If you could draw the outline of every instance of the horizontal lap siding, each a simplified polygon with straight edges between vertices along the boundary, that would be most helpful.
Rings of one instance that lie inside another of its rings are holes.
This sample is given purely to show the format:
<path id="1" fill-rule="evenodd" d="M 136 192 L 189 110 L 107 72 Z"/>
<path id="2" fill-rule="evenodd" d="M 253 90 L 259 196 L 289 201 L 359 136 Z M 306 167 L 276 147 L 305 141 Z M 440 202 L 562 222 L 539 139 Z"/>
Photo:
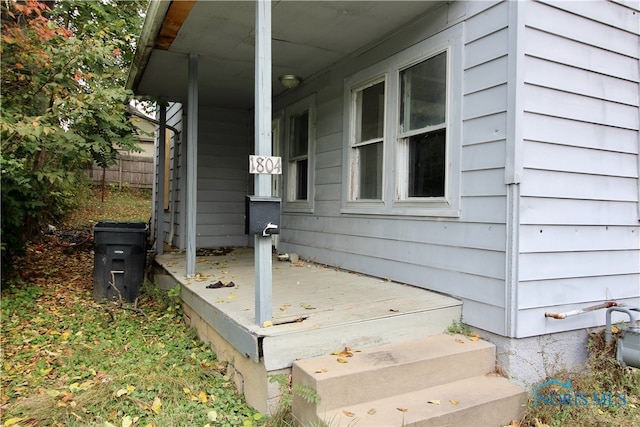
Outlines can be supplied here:
<path id="1" fill-rule="evenodd" d="M 523 175 L 521 191 L 518 336 L 528 336 L 603 324 L 604 315 L 602 311 L 561 321 L 545 318 L 546 311 L 560 312 L 588 306 L 612 299 L 637 306 L 640 301 L 640 231 L 638 224 L 638 13 L 611 2 L 550 2 L 553 4 L 527 3 L 524 15 L 526 21 L 524 33 L 524 84 L 522 91 L 524 114 Z"/>
<path id="2" fill-rule="evenodd" d="M 210 109 L 201 109 L 200 114 L 198 142 L 197 237 L 197 247 L 214 247 L 234 245 L 245 246 L 249 242 L 245 233 L 244 213 L 248 182 L 247 176 L 249 148 L 248 136 L 250 132 L 249 125 L 249 112 L 238 110 Z"/>
<path id="3" fill-rule="evenodd" d="M 164 237 L 159 240 L 166 241 L 172 245 L 183 247 L 183 242 L 185 238 L 181 224 L 184 224 L 183 216 L 179 213 L 184 212 L 182 206 L 185 201 L 181 191 L 182 183 L 186 181 L 181 178 L 186 171 L 182 166 L 183 158 L 181 157 L 185 152 L 183 148 L 185 137 L 183 130 L 183 108 L 181 103 L 171 103 L 167 109 L 167 124 L 180 132 L 179 137 L 172 131 L 169 133 L 172 139 L 170 144 L 171 150 L 169 155 L 170 159 L 169 198 L 169 210 L 165 212 L 163 223 Z M 171 222 L 172 218 L 172 208 L 174 213 L 173 218 L 173 235 L 171 236 L 172 226 Z M 156 167 L 162 167 L 164 160 L 160 160 Z M 168 242 L 171 237 L 172 241 Z"/>
<path id="4" fill-rule="evenodd" d="M 366 52 L 352 62 L 339 65 L 321 78 L 316 87 L 308 82 L 317 99 L 316 137 L 314 174 L 315 186 L 314 212 L 310 214 L 283 214 L 282 248 L 318 262 L 447 293 L 464 299 L 465 319 L 477 326 L 499 333 L 504 332 L 504 300 L 506 196 L 504 183 L 507 87 L 508 3 L 467 5 L 467 12 L 477 8 L 465 23 L 463 102 L 462 121 L 453 125 L 462 127 L 461 170 L 461 217 L 454 219 L 367 215 L 345 215 L 340 213 L 342 193 L 347 187 L 342 182 L 344 136 L 343 131 L 343 80 L 350 74 L 400 51 L 447 26 L 447 8 L 443 7 L 424 19 L 422 26 L 409 28 L 405 34 L 396 35 L 393 43 L 387 42 L 375 48 L 384 54 L 376 57 L 372 51 Z"/>

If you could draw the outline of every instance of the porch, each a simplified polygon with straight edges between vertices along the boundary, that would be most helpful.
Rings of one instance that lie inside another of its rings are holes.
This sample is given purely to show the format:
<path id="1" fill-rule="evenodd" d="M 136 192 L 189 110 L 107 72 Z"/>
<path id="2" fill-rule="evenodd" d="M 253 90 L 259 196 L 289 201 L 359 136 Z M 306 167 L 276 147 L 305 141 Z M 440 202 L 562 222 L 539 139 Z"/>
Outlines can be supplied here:
<path id="1" fill-rule="evenodd" d="M 275 254 L 272 259 L 273 283 L 273 326 L 264 327 L 256 324 L 254 313 L 254 251 L 248 247 L 238 247 L 227 250 L 199 250 L 196 260 L 196 275 L 188 280 L 185 274 L 185 251 L 179 251 L 158 255 L 155 260 L 155 279 L 161 287 L 169 288 L 180 282 L 185 317 L 204 341 L 210 343 L 220 359 L 231 363 L 237 388 L 244 393 L 249 404 L 265 413 L 275 409 L 280 395 L 277 384 L 269 382 L 269 376 L 283 373 L 288 374 L 294 361 L 328 354 L 349 345 L 352 349 L 363 349 L 385 344 L 401 342 L 441 333 L 455 320 L 460 320 L 462 302 L 448 296 L 384 279 L 353 273 L 303 260 L 297 262 L 279 261 Z"/>

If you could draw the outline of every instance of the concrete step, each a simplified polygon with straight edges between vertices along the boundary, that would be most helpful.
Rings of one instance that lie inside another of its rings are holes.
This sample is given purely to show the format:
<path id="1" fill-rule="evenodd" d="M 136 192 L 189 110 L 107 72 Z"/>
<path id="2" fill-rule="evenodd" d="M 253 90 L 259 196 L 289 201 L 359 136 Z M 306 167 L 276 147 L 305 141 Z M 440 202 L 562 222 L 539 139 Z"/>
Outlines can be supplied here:
<path id="1" fill-rule="evenodd" d="M 437 335 L 416 340 L 400 342 L 359 351 L 352 349 L 353 356 L 334 355 L 296 361 L 292 371 L 294 387 L 304 386 L 313 389 L 322 398 L 319 404 L 309 403 L 294 392 L 293 410 L 294 416 L 301 420 L 329 421 L 329 425 L 334 425 L 330 417 L 345 416 L 341 411 L 355 412 L 347 408 L 365 406 L 401 396 L 407 397 L 438 386 L 443 386 L 470 378 L 483 378 L 495 369 L 495 346 L 485 341 L 471 339 L 461 335 Z M 489 384 L 509 382 L 501 378 L 494 378 Z M 370 406 L 359 415 L 367 415 Z M 402 413 L 394 408 L 394 412 Z"/>
<path id="2" fill-rule="evenodd" d="M 526 392 L 502 377 L 491 375 L 484 375 L 460 380 L 420 390 L 355 405 L 349 405 L 319 414 L 318 418 L 332 427 L 345 426 L 381 427 L 442 426 L 505 426 L 520 418 L 523 408 L 526 403 Z M 352 387 L 359 387 L 355 383 Z"/>
<path id="3" fill-rule="evenodd" d="M 323 397 L 320 405 L 303 409 L 304 402 L 296 402 L 302 411 L 309 414 L 341 407 L 348 404 L 356 404 L 425 388 L 465 378 L 487 374 L 495 369 L 495 346 L 485 341 L 473 341 L 463 335 L 436 335 L 419 339 L 389 344 L 360 351 L 352 349 L 353 357 L 341 357 L 337 354 L 295 361 L 292 372 L 294 383 L 310 387 Z M 338 363 L 338 358 L 342 358 L 345 363 Z"/>

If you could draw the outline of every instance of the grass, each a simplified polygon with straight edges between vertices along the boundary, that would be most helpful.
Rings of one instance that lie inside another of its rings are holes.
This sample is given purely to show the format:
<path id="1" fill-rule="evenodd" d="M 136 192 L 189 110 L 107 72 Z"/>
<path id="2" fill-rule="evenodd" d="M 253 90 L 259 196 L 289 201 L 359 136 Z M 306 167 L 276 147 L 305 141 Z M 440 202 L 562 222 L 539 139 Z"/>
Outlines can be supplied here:
<path id="1" fill-rule="evenodd" d="M 3 426 L 253 426 L 274 423 L 246 405 L 243 395 L 237 393 L 225 364 L 218 361 L 209 346 L 203 344 L 183 322 L 175 299 L 148 283 L 144 285 L 137 305 L 118 303 L 95 303 L 92 297 L 92 277 L 93 257 L 90 246 L 70 250 L 57 245 L 54 237 L 44 235 L 40 241 L 30 243 L 26 256 L 17 262 L 18 275 L 3 281 L 1 306 L 2 390 L 0 420 Z M 81 207 L 56 228 L 89 228 L 100 220 L 147 221 L 150 210 L 149 192 L 110 190 L 102 204 L 99 190 L 82 202 Z"/>

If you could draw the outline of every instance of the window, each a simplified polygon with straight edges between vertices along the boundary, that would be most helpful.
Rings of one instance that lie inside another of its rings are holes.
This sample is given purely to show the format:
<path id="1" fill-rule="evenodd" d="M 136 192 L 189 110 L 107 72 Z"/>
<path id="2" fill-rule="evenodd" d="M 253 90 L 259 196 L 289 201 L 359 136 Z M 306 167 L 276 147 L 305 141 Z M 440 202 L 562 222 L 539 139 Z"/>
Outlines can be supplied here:
<path id="1" fill-rule="evenodd" d="M 309 138 L 309 111 L 305 110 L 291 116 L 289 122 L 290 126 L 289 153 L 289 169 L 291 177 L 291 191 L 290 195 L 292 200 L 307 200 L 308 196 L 308 160 Z"/>
<path id="2" fill-rule="evenodd" d="M 446 170 L 447 82 L 447 53 L 442 52 L 406 69 L 400 71 L 400 104 L 399 143 L 408 145 L 402 152 L 408 154 L 399 160 L 406 162 L 406 168 L 401 168 L 407 176 L 399 192 L 401 199 L 426 197 L 445 197 Z"/>
<path id="3" fill-rule="evenodd" d="M 287 168 L 286 173 L 286 196 L 284 210 L 308 212 L 312 211 L 313 205 L 313 185 L 312 178 L 315 109 L 315 97 L 312 96 L 288 108 L 285 113 L 286 119 L 285 137 L 286 143 L 285 151 Z"/>
<path id="4" fill-rule="evenodd" d="M 384 79 L 356 89 L 352 92 L 352 113 L 355 118 L 354 123 L 352 147 L 352 158 L 354 164 L 352 170 L 353 175 L 351 193 L 351 198 L 357 200 L 371 200 L 382 199 L 383 155 L 385 103 L 385 84 Z"/>
<path id="5" fill-rule="evenodd" d="M 452 101 L 462 99 L 462 26 L 456 25 L 347 78 L 344 85 L 345 141 L 343 179 L 344 184 L 342 213 L 362 214 L 436 216 L 459 216 L 460 196 L 460 156 L 462 133 L 462 103 Z"/>

